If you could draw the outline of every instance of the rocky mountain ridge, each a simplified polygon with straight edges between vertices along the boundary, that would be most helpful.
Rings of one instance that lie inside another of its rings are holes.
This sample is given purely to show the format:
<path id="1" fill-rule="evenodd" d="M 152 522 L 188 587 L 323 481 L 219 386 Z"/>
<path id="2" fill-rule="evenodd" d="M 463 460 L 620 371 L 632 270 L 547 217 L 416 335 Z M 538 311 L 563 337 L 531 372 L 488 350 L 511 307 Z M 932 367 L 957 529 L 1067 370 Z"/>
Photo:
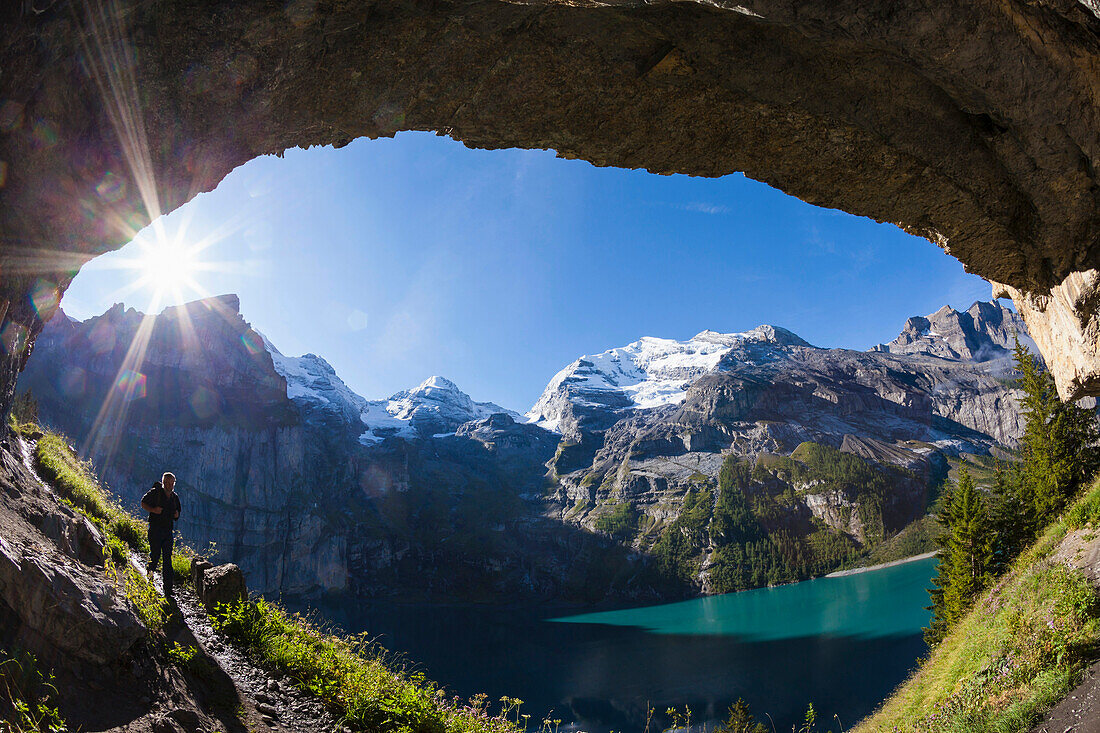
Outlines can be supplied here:
<path id="1" fill-rule="evenodd" d="M 1008 361 L 1016 339 L 1038 357 L 1040 353 L 1021 316 L 995 302 L 975 302 L 968 310 L 961 312 L 946 305 L 934 313 L 924 317 L 917 316 L 908 319 L 899 336 L 889 343 L 876 345 L 872 350 L 898 354 L 916 354 L 936 356 L 948 359 L 978 362 Z"/>
<path id="2" fill-rule="evenodd" d="M 863 365 L 851 368 L 855 379 L 870 369 L 920 372 L 927 369 L 937 373 L 926 385 L 938 415 L 958 422 L 1011 446 L 1020 426 L 1011 408 L 998 419 L 986 409 L 969 414 L 952 403 L 949 372 L 958 367 L 968 376 L 1010 373 L 1013 334 L 1020 333 L 1023 345 L 1034 346 L 1019 315 L 996 303 L 975 303 L 963 314 L 946 306 L 929 318 L 911 317 L 895 341 L 874 347 L 869 355 L 843 349 L 819 349 L 786 329 L 765 325 L 747 332 L 724 334 L 707 330 L 686 341 L 646 337 L 626 346 L 578 358 L 553 378 L 527 416 L 530 420 L 562 434 L 568 440 L 578 439 L 583 432 L 605 430 L 617 420 L 634 413 L 684 403 L 696 381 L 715 374 L 765 373 L 775 376 L 778 365 L 842 362 Z M 904 388 L 897 386 L 884 398 L 893 402 L 905 402 Z M 960 364 L 942 366 L 921 357 L 944 357 Z M 903 355 L 901 359 L 878 356 L 877 352 Z M 968 370 L 964 364 L 981 363 L 986 366 Z"/>
<path id="3" fill-rule="evenodd" d="M 191 344 L 181 334 L 182 311 L 169 309 L 153 320 L 117 307 L 82 324 L 60 316 L 46 328 L 22 384 L 36 395 L 44 419 L 100 452 L 101 471 L 110 484 L 132 500 L 164 466 L 173 466 L 192 505 L 181 525 L 197 542 L 214 541 L 222 557 L 242 565 L 257 590 L 303 594 L 320 590 L 480 597 L 512 593 L 593 600 L 609 595 L 657 598 L 698 590 L 719 591 L 816 574 L 891 536 L 921 517 L 949 456 L 1012 445 L 1020 430 L 1003 358 L 977 363 L 962 358 L 816 348 L 785 329 L 763 326 L 741 334 L 701 333 L 687 341 L 650 338 L 575 361 L 556 375 L 526 418 L 491 403 L 475 403 L 448 380 L 436 377 L 386 400 L 368 400 L 349 389 L 329 364 L 315 354 L 288 358 L 246 323 L 233 296 L 187 305 Z M 710 531 L 720 499 L 737 493 L 753 517 L 751 534 L 772 569 L 753 576 L 759 557 L 717 582 L 711 568 L 729 553 L 728 543 Z M 698 542 L 668 560 L 670 538 L 686 515 L 703 517 Z M 146 365 L 126 370 L 127 347 L 147 330 Z M 788 559 L 776 559 L 778 536 L 786 537 Z M 720 476 L 740 470 L 736 491 Z M 235 385 L 255 385 L 256 403 Z M 111 429 L 102 429 L 103 406 L 110 407 Z M 842 464 L 845 481 L 827 478 Z"/>
<path id="4" fill-rule="evenodd" d="M 984 353 L 985 361 L 940 357 L 938 341 L 913 341 L 907 354 L 818 348 L 783 330 L 765 326 L 743 334 L 704 333 L 686 342 L 644 339 L 629 346 L 576 360 L 552 381 L 531 415 L 560 428 L 563 438 L 551 467 L 555 480 L 548 504 L 562 521 L 594 531 L 614 531 L 635 549 L 652 555 L 705 590 L 720 591 L 803 577 L 860 549 L 883 543 L 922 517 L 951 459 L 1015 445 L 1022 426 L 1016 407 L 1010 353 L 991 347 L 1006 340 L 1003 325 L 1015 315 L 995 304 L 976 304 L 972 309 L 988 316 L 970 331 L 971 354 Z M 717 505 L 734 503 L 752 515 L 753 540 L 730 543 L 715 526 L 724 523 Z M 742 551 L 763 536 L 788 538 L 782 551 L 770 545 L 750 559 Z M 694 528 L 682 526 L 686 507 L 693 506 Z M 693 538 L 689 544 L 669 536 L 675 530 Z M 649 404 L 635 395 L 659 395 Z"/>
<path id="5" fill-rule="evenodd" d="M 543 517 L 524 497 L 540 497 L 546 461 L 553 455 L 558 437 L 490 404 L 473 402 L 450 382 L 436 378 L 387 400 L 369 401 L 351 391 L 322 358 L 282 356 L 241 317 L 235 296 L 222 296 L 168 309 L 154 319 L 120 306 L 82 323 L 60 316 L 46 328 L 22 385 L 36 396 L 40 417 L 87 449 L 101 476 L 131 507 L 163 469 L 173 468 L 186 506 L 179 528 L 201 547 L 212 541 L 220 558 L 240 564 L 256 591 L 296 594 L 324 591 L 477 599 L 518 591 L 543 597 L 587 599 L 595 587 L 602 598 L 629 553 L 607 538 L 579 532 Z M 127 358 L 132 344 L 144 341 L 144 358 L 139 366 Z M 591 573 L 609 576 L 592 582 Z"/>
<path id="6" fill-rule="evenodd" d="M 490 402 L 475 402 L 451 381 L 438 375 L 430 377 L 414 388 L 396 393 L 387 400 L 368 400 L 349 389 L 328 362 L 313 353 L 298 357 L 286 357 L 266 337 L 262 337 L 264 344 L 271 356 L 275 371 L 287 381 L 287 399 L 339 414 L 352 429 L 359 427 L 366 428 L 358 437 L 363 445 L 375 444 L 391 437 L 414 439 L 452 434 L 464 423 L 487 418 L 495 414 L 506 414 L 519 419 L 519 414 Z"/>

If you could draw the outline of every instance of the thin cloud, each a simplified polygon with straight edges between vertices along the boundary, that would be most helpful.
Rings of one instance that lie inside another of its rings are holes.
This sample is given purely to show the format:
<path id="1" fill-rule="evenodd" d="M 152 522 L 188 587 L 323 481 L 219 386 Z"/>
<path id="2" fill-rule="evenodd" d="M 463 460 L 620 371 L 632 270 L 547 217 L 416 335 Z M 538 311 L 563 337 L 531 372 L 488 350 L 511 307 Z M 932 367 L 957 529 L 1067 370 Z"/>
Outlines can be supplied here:
<path id="1" fill-rule="evenodd" d="M 683 210 L 711 215 L 718 215 L 732 213 L 731 207 L 704 202 L 692 202 L 676 207 Z"/>

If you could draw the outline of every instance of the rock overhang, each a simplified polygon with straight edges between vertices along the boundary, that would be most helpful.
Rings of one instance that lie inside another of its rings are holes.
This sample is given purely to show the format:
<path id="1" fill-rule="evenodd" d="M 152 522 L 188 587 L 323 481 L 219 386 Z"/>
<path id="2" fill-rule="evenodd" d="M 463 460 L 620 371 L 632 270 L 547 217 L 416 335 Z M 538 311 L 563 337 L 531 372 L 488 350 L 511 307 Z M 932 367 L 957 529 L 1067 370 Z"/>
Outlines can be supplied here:
<path id="1" fill-rule="evenodd" d="M 389 1 L 143 3 L 131 0 L 8 6 L 0 41 L 0 159 L 4 164 L 0 222 L 0 309 L 5 315 L 0 404 L 8 404 L 26 350 L 51 310 L 29 294 L 65 286 L 86 258 L 122 245 L 141 224 L 214 187 L 235 165 L 294 146 L 344 145 L 356 137 L 389 136 L 401 130 L 433 130 L 475 147 L 547 148 L 600 165 L 707 176 L 742 172 L 810 202 L 893 223 L 935 242 L 1015 298 L 1066 396 L 1100 392 L 1100 341 L 1096 287 L 1079 285 L 1100 258 L 1100 18 L 1076 1 L 955 3 L 930 8 L 867 0 L 747 0 L 739 3 L 613 2 Z"/>

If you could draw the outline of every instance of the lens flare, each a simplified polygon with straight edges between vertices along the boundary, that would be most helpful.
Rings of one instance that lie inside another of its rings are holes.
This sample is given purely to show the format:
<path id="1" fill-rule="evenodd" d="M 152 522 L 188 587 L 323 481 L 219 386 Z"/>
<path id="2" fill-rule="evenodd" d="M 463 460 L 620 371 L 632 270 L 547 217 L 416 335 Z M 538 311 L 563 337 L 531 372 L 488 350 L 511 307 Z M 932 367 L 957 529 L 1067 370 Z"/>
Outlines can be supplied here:
<path id="1" fill-rule="evenodd" d="M 114 387 L 124 399 L 129 401 L 146 398 L 147 393 L 147 378 L 145 374 L 129 369 L 125 369 L 118 374 Z"/>
<path id="2" fill-rule="evenodd" d="M 143 273 L 153 287 L 158 290 L 177 290 L 191 280 L 195 270 L 195 260 L 192 253 L 183 247 L 170 244 L 161 244 L 147 249 L 140 264 Z"/>

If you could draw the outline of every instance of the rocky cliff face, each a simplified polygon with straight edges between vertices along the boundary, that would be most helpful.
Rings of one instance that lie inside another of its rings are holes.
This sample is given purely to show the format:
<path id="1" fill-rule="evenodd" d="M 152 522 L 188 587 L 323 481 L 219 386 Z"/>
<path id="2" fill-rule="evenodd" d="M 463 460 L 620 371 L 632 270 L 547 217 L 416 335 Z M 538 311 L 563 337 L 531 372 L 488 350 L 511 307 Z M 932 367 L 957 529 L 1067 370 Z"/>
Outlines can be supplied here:
<path id="1" fill-rule="evenodd" d="M 651 559 L 704 492 L 718 503 L 723 466 L 735 459 L 750 475 L 738 489 L 753 505 L 761 543 L 781 534 L 797 544 L 818 533 L 834 554 L 886 540 L 922 514 L 948 455 L 1013 445 L 1019 429 L 1005 355 L 988 344 L 1004 342 L 1008 315 L 967 319 L 967 354 L 985 353 L 988 361 L 934 356 L 940 341 L 909 337 L 907 354 L 820 349 L 780 328 L 765 326 L 743 334 L 702 333 L 687 342 L 650 338 L 575 361 L 555 376 L 526 419 L 490 403 L 476 403 L 440 376 L 384 400 L 368 400 L 350 390 L 322 357 L 286 357 L 244 321 L 232 296 L 198 302 L 151 319 L 119 307 L 81 324 L 61 316 L 46 329 L 25 378 L 45 419 L 86 444 L 109 484 L 133 502 L 165 468 L 177 473 L 187 505 L 180 527 L 197 543 L 215 542 L 220 556 L 242 565 L 257 590 L 306 593 L 321 589 L 482 598 L 511 593 L 590 599 L 608 593 L 649 598 L 696 588 L 721 591 L 708 568 L 721 547 L 697 547 L 699 570 L 687 578 Z M 147 343 L 143 360 L 128 359 L 133 343 Z M 834 464 L 845 464 L 846 481 L 831 480 Z M 896 342 L 908 339 L 914 318 Z"/>
<path id="2" fill-rule="evenodd" d="M 877 345 L 873 350 L 897 354 L 918 354 L 936 356 L 948 359 L 975 362 L 1009 361 L 1016 337 L 1033 354 L 1041 355 L 1022 317 L 996 302 L 977 302 L 964 312 L 956 311 L 948 305 L 925 317 L 916 316 L 908 319 L 900 335 L 890 343 Z"/>
<path id="3" fill-rule="evenodd" d="M 39 399 L 43 418 L 80 442 L 109 485 L 133 505 L 163 470 L 176 471 L 187 506 L 179 528 L 198 545 L 215 542 L 221 555 L 234 558 L 263 589 L 305 590 L 321 580 L 334 589 L 347 586 L 342 539 L 325 534 L 306 512 L 318 470 L 312 439 L 297 410 L 286 398 L 286 382 L 276 373 L 259 337 L 240 316 L 236 297 L 229 296 L 169 309 L 155 319 L 117 306 L 98 318 L 79 324 L 60 314 L 40 342 L 39 362 L 55 368 L 30 371 L 25 382 Z"/>
<path id="4" fill-rule="evenodd" d="M 218 556 L 241 565 L 255 590 L 299 594 L 322 590 L 474 599 L 515 593 L 596 600 L 613 588 L 616 576 L 629 566 L 625 550 L 606 538 L 575 531 L 540 515 L 544 464 L 554 453 L 558 437 L 491 403 L 475 403 L 448 380 L 436 376 L 387 400 L 369 401 L 351 391 L 324 360 L 314 355 L 286 358 L 245 322 L 232 295 L 168 309 L 155 319 L 118 307 L 80 324 L 60 314 L 41 335 L 35 360 L 23 382 L 37 397 L 41 418 L 83 444 L 107 483 L 132 505 L 164 469 L 176 472 L 185 506 L 179 527 L 197 545 L 214 542 Z M 644 586 L 615 592 L 653 594 Z M 144 343 L 144 355 L 131 356 Z"/>
<path id="5" fill-rule="evenodd" d="M 635 549 L 660 554 L 670 531 L 681 531 L 684 512 L 703 494 L 716 504 L 725 490 L 719 479 L 732 459 L 747 472 L 738 486 L 759 525 L 773 538 L 783 532 L 796 545 L 822 531 L 864 547 L 886 540 L 925 513 L 930 491 L 942 477 L 948 457 L 1015 445 L 1022 428 L 1011 383 L 1010 331 L 1016 315 L 993 304 L 980 303 L 963 315 L 945 308 L 928 319 L 912 318 L 891 346 L 868 352 L 816 348 L 785 330 L 765 326 L 743 334 L 703 333 L 685 342 L 651 339 L 579 359 L 555 376 L 528 417 L 563 433 L 563 443 L 551 465 L 556 480 L 550 505 L 562 521 L 593 530 L 617 530 Z M 713 538 L 699 541 L 685 557 L 702 589 L 732 589 L 715 581 L 715 562 L 723 546 Z M 837 482 L 838 472 L 862 472 L 852 458 L 876 472 Z M 800 551 L 812 557 L 814 549 L 799 544 Z M 866 490 L 882 478 L 879 489 Z"/>

